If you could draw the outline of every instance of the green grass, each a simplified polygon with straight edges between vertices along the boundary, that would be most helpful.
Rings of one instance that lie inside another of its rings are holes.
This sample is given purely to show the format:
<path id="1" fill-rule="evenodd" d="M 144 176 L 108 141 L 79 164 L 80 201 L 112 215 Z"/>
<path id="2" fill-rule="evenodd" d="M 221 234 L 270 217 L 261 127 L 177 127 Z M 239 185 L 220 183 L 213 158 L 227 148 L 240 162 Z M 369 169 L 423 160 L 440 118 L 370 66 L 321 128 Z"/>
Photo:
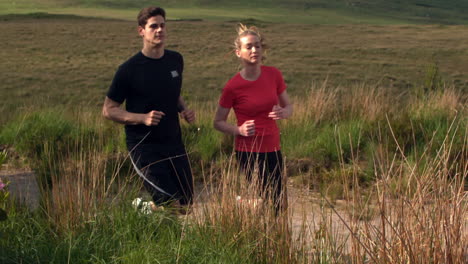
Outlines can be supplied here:
<path id="1" fill-rule="evenodd" d="M 224 156 L 232 147 L 232 137 L 224 137 L 210 126 L 214 110 L 213 102 L 199 102 L 195 107 L 200 110 L 197 126 L 183 125 L 192 164 L 202 163 L 205 170 L 195 172 L 196 184 L 211 195 L 198 204 L 201 215 L 195 214 L 189 222 L 173 216 L 167 211 L 151 215 L 141 215 L 130 208 L 130 201 L 139 194 L 141 183 L 134 176 L 131 168 L 123 168 L 125 160 L 121 158 L 112 164 L 115 155 L 125 156 L 126 151 L 120 148 L 122 127 L 103 121 L 99 112 L 74 111 L 65 113 L 49 110 L 20 115 L 0 130 L 0 143 L 16 146 L 34 160 L 40 160 L 51 174 L 51 185 L 43 190 L 41 211 L 29 212 L 22 206 L 9 203 L 7 207 L 8 219 L 0 223 L 0 262 L 5 263 L 145 263 L 149 262 L 170 263 L 313 263 L 319 260 L 346 260 L 361 252 L 361 258 L 372 256 L 382 244 L 392 246 L 392 258 L 414 258 L 430 250 L 437 250 L 439 255 L 461 260 L 463 255 L 451 247 L 443 248 L 431 245 L 445 241 L 458 241 L 457 250 L 466 246 L 462 229 L 467 210 L 463 194 L 463 179 L 466 175 L 466 117 L 465 96 L 452 87 L 429 91 L 422 96 L 410 93 L 404 102 L 396 105 L 386 99 L 389 95 L 372 92 L 376 88 L 356 87 L 354 91 L 327 86 L 320 98 L 331 98 L 324 106 L 322 100 L 315 100 L 321 92 L 311 92 L 307 97 L 295 98 L 296 115 L 288 120 L 279 121 L 282 131 L 283 150 L 288 171 L 293 163 L 306 159 L 308 168 L 287 175 L 293 179 L 300 177 L 312 188 L 318 190 L 330 200 L 346 199 L 349 207 L 345 221 L 367 235 L 363 237 L 347 234 L 348 240 L 370 241 L 362 245 L 368 248 L 366 253 L 342 247 L 346 242 L 335 233 L 341 225 L 326 222 L 333 217 L 322 208 L 313 212 L 323 217 L 319 227 L 308 226 L 310 220 L 302 219 L 303 230 L 295 229 L 300 239 L 292 240 L 285 231 L 278 228 L 278 221 L 266 211 L 241 211 L 235 199 L 236 195 L 256 190 L 243 182 L 232 161 Z M 385 210 L 380 211 L 386 224 L 392 224 L 391 237 L 395 242 L 365 233 L 375 229 L 376 210 L 385 206 Z M 454 224 L 445 225 L 443 230 L 424 226 L 413 229 L 424 218 L 425 223 L 440 223 L 440 216 L 454 218 Z M 398 247 L 403 239 L 412 243 L 412 250 Z M 380 201 L 382 195 L 393 202 Z M 420 242 L 419 237 L 431 240 Z"/>
<path id="2" fill-rule="evenodd" d="M 265 8 L 261 8 L 251 9 L 243 7 L 236 9 L 223 9 L 212 7 L 202 7 L 182 8 L 178 7 L 172 8 L 168 7 L 166 10 L 168 14 L 167 19 L 172 20 L 189 20 L 226 21 L 237 21 L 249 19 L 253 19 L 266 22 L 275 23 L 310 24 L 357 24 L 361 23 L 370 24 L 404 24 L 408 22 L 396 19 L 388 18 L 380 18 L 365 14 L 358 16 L 349 15 L 344 12 L 337 12 L 332 10 L 322 9 L 315 9 L 312 16 L 310 12 L 298 10 L 289 10 L 285 13 L 283 9 Z M 7 7 L 0 14 L 20 14 L 39 13 L 64 14 L 70 14 L 88 17 L 118 19 L 130 21 L 134 21 L 139 9 L 109 9 L 102 7 L 89 7 L 80 6 L 72 8 L 60 7 L 37 7 L 12 9 Z"/>
<path id="3" fill-rule="evenodd" d="M 359 137 L 359 128 L 352 123 L 363 124 L 361 149 L 365 149 L 379 123 L 381 128 L 386 126 L 385 115 L 390 115 L 398 139 L 403 145 L 413 146 L 412 133 L 416 133 L 422 147 L 430 139 L 431 131 L 443 123 L 445 128 L 453 110 L 446 108 L 438 120 L 425 116 L 421 118 L 406 107 L 411 103 L 408 98 L 416 98 L 416 104 L 428 113 L 441 110 L 426 107 L 439 101 L 424 101 L 425 92 L 436 98 L 438 93 L 443 93 L 445 84 L 465 96 L 468 86 L 468 62 L 466 26 L 370 25 L 297 25 L 270 23 L 250 19 L 250 23 L 260 26 L 270 45 L 267 64 L 276 66 L 282 71 L 297 110 L 301 110 L 305 98 L 315 98 L 314 89 L 327 79 L 324 92 L 337 100 L 310 115 L 307 111 L 298 111 L 300 121 L 295 121 L 284 128 L 284 148 L 294 160 L 312 156 L 318 167 L 333 167 L 343 154 L 338 152 L 336 141 L 339 132 L 345 157 L 349 159 L 352 154 L 348 134 L 352 134 L 352 143 L 356 144 Z M 141 40 L 136 34 L 134 22 L 42 14 L 4 16 L 0 23 L 0 38 L 4 40 L 5 48 L 0 50 L 2 59 L 0 82 L 0 110 L 4 113 L 0 118 L 5 143 L 17 145 L 19 152 L 25 147 L 40 155 L 44 150 L 43 142 L 31 141 L 37 129 L 42 129 L 44 139 L 57 135 L 53 142 L 60 142 L 63 134 L 76 144 L 77 138 L 66 133 L 54 133 L 60 130 L 62 120 L 70 132 L 79 130 L 71 120 L 81 115 L 75 113 L 63 119 L 61 113 L 73 113 L 79 108 L 92 113 L 92 119 L 98 118 L 104 97 L 117 66 L 140 49 Z M 224 84 L 238 69 L 238 63 L 230 51 L 235 32 L 235 22 L 171 21 L 169 25 L 169 39 L 168 48 L 178 50 L 184 55 L 185 65 L 183 93 L 187 103 L 202 116 L 196 125 L 183 127 L 188 150 L 195 160 L 207 163 L 230 150 L 231 139 L 213 130 L 211 122 L 218 98 Z M 121 132 L 104 147 L 108 153 L 124 150 L 121 127 L 105 121 L 108 130 L 117 129 Z M 51 115 L 25 129 L 22 122 L 35 120 L 30 113 L 37 111 Z M 369 102 L 353 103 L 349 98 L 368 98 Z M 439 129 L 437 142 L 447 130 Z M 418 122 L 416 129 L 411 126 L 411 121 Z M 321 111 L 325 111 L 323 118 L 317 118 Z M 315 104 L 326 101 L 326 96 Z"/>
<path id="4" fill-rule="evenodd" d="M 468 45 L 468 39 L 465 26 L 423 26 L 409 25 L 405 26 L 351 25 L 305 25 L 275 24 L 250 20 L 250 24 L 259 25 L 271 47 L 266 64 L 278 67 L 283 72 L 290 95 L 301 96 L 309 91 L 312 83 L 322 83 L 326 78 L 332 86 L 351 87 L 356 83 L 366 82 L 388 88 L 398 94 L 423 87 L 428 67 L 437 64 L 440 80 L 465 91 L 468 87 Z M 0 81 L 0 110 L 4 113 L 0 118 L 0 125 L 13 118 L 15 113 L 44 107 L 57 106 L 65 110 L 74 108 L 78 105 L 93 108 L 98 112 L 117 66 L 140 49 L 141 41 L 136 32 L 134 22 L 96 19 L 85 19 L 81 17 L 41 15 L 36 14 L 23 16 L 7 16 L 0 20 L 0 37 L 4 46 L 0 51 L 2 59 Z M 189 104 L 208 101 L 216 101 L 224 84 L 238 70 L 238 63 L 230 51 L 235 34 L 236 22 L 176 21 L 169 23 L 169 37 L 168 48 L 181 52 L 185 59 L 184 85 L 183 90 Z"/>
<path id="5" fill-rule="evenodd" d="M 359 1 L 360 6 L 344 7 L 341 1 L 295 1 L 284 10 L 283 1 L 223 2 L 223 10 L 208 1 L 180 1 L 184 8 L 166 1 L 169 18 L 183 20 L 169 22 L 169 48 L 180 51 L 185 57 L 184 96 L 188 104 L 199 113 L 195 126 L 183 125 L 184 137 L 197 180 L 213 177 L 213 182 L 223 183 L 222 178 L 231 175 L 228 157 L 232 150 L 232 138 L 212 129 L 212 120 L 218 97 L 224 84 L 238 69 L 238 63 L 230 51 L 237 21 L 258 25 L 271 45 L 267 64 L 278 67 L 284 74 L 295 109 L 295 115 L 289 120 L 280 122 L 283 149 L 290 178 L 300 178 L 332 199 L 343 198 L 353 202 L 353 208 L 367 207 L 355 199 L 362 196 L 360 185 L 367 186 L 366 197 L 376 185 L 380 195 L 386 188 L 392 199 L 403 197 L 401 204 L 410 203 L 416 217 L 409 211 L 399 220 L 397 215 L 409 207 L 397 208 L 392 214 L 379 212 L 394 225 L 392 241 L 373 239 L 373 235 L 365 233 L 380 227 L 362 227 L 372 222 L 350 222 L 364 237 L 348 236 L 355 241 L 368 238 L 369 252 L 386 252 L 402 263 L 410 262 L 411 253 L 401 246 L 409 241 L 416 256 L 423 256 L 429 252 L 446 252 L 431 255 L 461 257 L 454 252 L 466 245 L 456 221 L 466 219 L 466 203 L 456 192 L 461 190 L 456 179 L 466 177 L 466 162 L 468 63 L 466 26 L 416 25 L 430 23 L 466 23 L 464 1 L 432 1 L 423 3 L 436 8 L 394 1 Z M 44 189 L 41 211 L 30 213 L 21 206 L 8 205 L 8 220 L 0 223 L 0 263 L 148 263 L 282 263 L 283 250 L 289 251 L 297 263 L 364 258 L 362 249 L 351 254 L 334 247 L 333 227 L 325 221 L 320 230 L 310 229 L 299 234 L 307 242 L 294 241 L 289 247 L 280 244 L 281 238 L 263 217 L 248 215 L 238 217 L 232 207 L 223 207 L 226 199 L 235 197 L 231 188 L 215 206 L 203 209 L 214 214 L 211 219 L 197 219 L 189 225 L 164 212 L 150 217 L 133 212 L 129 202 L 138 191 L 131 168 L 126 160 L 122 126 L 101 119 L 100 111 L 105 94 L 118 65 L 141 48 L 141 41 L 136 32 L 134 19 L 139 8 L 134 1 L 30 1 L 0 2 L 0 14 L 16 14 L 0 16 L 0 38 L 2 42 L 0 72 L 0 144 L 8 146 L 7 162 L 18 153 L 36 171 L 46 173 L 55 188 Z M 411 227 L 423 223 L 442 223 L 438 216 L 446 216 L 456 222 L 444 226 L 444 230 Z M 426 215 L 429 204 L 413 204 L 414 197 L 435 201 L 437 213 Z M 458 241 L 449 255 L 443 247 L 429 246 L 443 243 Z M 398 207 L 399 201 L 389 204 L 384 201 L 380 208 Z M 434 180 L 455 179 L 443 185 Z M 426 9 L 431 9 L 431 18 L 423 16 Z M 233 179 L 227 179 L 227 185 L 233 185 Z M 433 240 L 419 242 L 420 237 Z M 204 21 L 183 21 L 196 18 Z"/>
<path id="6" fill-rule="evenodd" d="M 154 215 L 141 215 L 129 208 L 119 207 L 104 210 L 80 229 L 74 232 L 56 233 L 49 225 L 44 217 L 20 212 L 10 215 L 8 222 L 1 223 L 0 229 L 2 233 L 0 255 L 0 261 L 5 264 L 14 263 L 130 263 L 237 263 L 247 261 L 252 264 L 254 253 L 249 244 L 245 244 L 240 241 L 233 243 L 217 229 L 208 227 L 202 229 L 192 228 L 185 231 L 184 223 L 172 216 L 166 214 Z"/>
<path id="7" fill-rule="evenodd" d="M 112 192 L 107 196 L 87 197 L 94 206 L 77 209 L 76 205 L 86 202 L 86 193 L 100 193 L 103 175 L 99 157 L 107 159 L 109 155 L 95 155 L 86 149 L 82 151 L 83 160 L 68 160 L 56 179 L 62 188 L 50 189 L 48 198 L 54 197 L 55 201 L 40 210 L 29 212 L 23 207 L 12 203 L 7 206 L 8 220 L 0 222 L 0 263 L 7 263 L 245 263 L 314 263 L 326 260 L 332 263 L 346 262 L 351 258 L 367 259 L 381 257 L 380 249 L 387 248 L 385 258 L 399 259 L 399 264 L 436 250 L 437 264 L 448 258 L 455 259 L 454 263 L 463 263 L 466 238 L 463 230 L 467 211 L 466 197 L 463 193 L 463 179 L 466 175 L 466 130 L 459 135 L 447 133 L 448 141 L 455 143 L 440 148 L 439 156 L 428 152 L 409 156 L 389 148 L 384 153 L 388 158 L 376 159 L 376 167 L 387 161 L 397 168 L 373 168 L 376 178 L 374 182 L 365 181 L 368 173 L 357 166 L 362 160 L 347 160 L 343 159 L 323 174 L 329 183 L 321 182 L 324 193 L 331 198 L 346 199 L 347 210 L 331 215 L 325 207 L 311 207 L 319 222 L 317 227 L 304 218 L 298 221 L 303 229 L 297 229 L 297 217 L 295 222 L 297 239 L 288 238 L 288 234 L 279 228 L 277 219 L 268 217 L 268 211 L 242 211 L 234 199 L 236 192 L 248 190 L 250 186 L 239 184 L 242 180 L 228 161 L 224 161 L 221 172 L 206 172 L 207 181 L 201 185 L 213 195 L 198 205 L 204 215 L 192 215 L 187 223 L 185 218 L 178 218 L 165 211 L 150 215 L 141 214 L 130 208 L 130 201 L 138 192 L 138 184 L 127 185 L 116 182 L 118 192 Z M 369 140 L 362 131 L 366 129 L 359 121 L 339 122 L 336 128 L 329 124 L 330 120 L 324 120 L 320 137 L 326 141 L 325 147 L 336 144 L 333 134 L 350 135 L 351 142 L 362 136 L 362 141 Z M 432 130 L 431 124 L 443 124 L 452 118 L 442 115 L 438 117 L 424 116 L 414 123 Z M 392 225 L 386 238 L 372 235 L 381 224 Z M 353 229 L 346 230 L 340 221 L 330 221 L 336 214 L 340 214 Z M 82 173 L 84 160 L 99 171 Z M 346 139 L 337 137 L 342 141 L 343 158 L 349 155 L 350 146 L 346 147 Z M 347 241 L 365 247 L 365 251 L 345 247 Z M 314 134 L 306 134 L 301 137 L 307 141 L 317 140 Z M 73 215 L 80 219 L 71 225 L 67 220 Z M 440 229 L 432 227 L 445 221 L 451 221 Z M 402 245 L 402 241 L 411 242 L 411 251 Z M 95 146 L 97 150 L 101 150 L 104 142 L 99 140 Z M 284 136 L 283 141 L 294 141 L 290 134 Z M 362 182 L 371 186 L 369 191 L 362 189 Z M 386 142 L 376 140 L 366 146 L 381 144 Z M 441 247 L 435 246 L 446 242 L 454 245 Z M 466 128 L 466 123 L 458 121 L 459 128 Z M 357 237 L 355 229 L 366 235 Z M 346 238 L 340 237 L 342 230 L 346 233 Z M 453 154 L 457 159 L 446 159 Z M 455 142 L 460 138 L 464 138 L 460 144 Z M 290 119 L 293 124 L 299 119 Z M 74 153 L 64 152 L 66 156 Z M 60 202 L 66 207 L 61 209 Z"/>
<path id="8" fill-rule="evenodd" d="M 465 2 L 460 0 L 448 2 L 437 0 L 421 3 L 417 1 L 331 1 L 319 0 L 269 1 L 265 0 L 247 1 L 214 1 L 206 0 L 202 1 L 186 0 L 174 2 L 174 1 L 158 1 L 158 4 L 166 8 L 170 19 L 202 19 L 218 21 L 238 20 L 249 18 L 272 22 L 286 23 L 331 24 L 361 23 L 374 24 L 466 24 L 468 20 L 465 15 L 468 6 Z M 42 12 L 60 13 L 133 20 L 137 11 L 142 7 L 156 4 L 146 0 L 136 2 L 127 0 L 112 1 L 104 0 L 69 0 L 63 1 L 51 0 L 45 1 L 29 0 L 0 3 L 0 14 Z"/>

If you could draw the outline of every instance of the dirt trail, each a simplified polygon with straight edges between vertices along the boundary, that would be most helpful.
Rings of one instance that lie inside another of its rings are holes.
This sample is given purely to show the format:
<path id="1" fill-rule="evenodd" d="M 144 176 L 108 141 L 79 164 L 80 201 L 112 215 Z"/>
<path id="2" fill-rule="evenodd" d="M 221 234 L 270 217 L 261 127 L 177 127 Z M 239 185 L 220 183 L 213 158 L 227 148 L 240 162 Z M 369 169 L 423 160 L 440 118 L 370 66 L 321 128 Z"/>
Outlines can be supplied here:
<path id="1" fill-rule="evenodd" d="M 296 188 L 290 185 L 288 188 L 288 201 L 290 213 L 290 222 L 294 234 L 305 228 L 311 231 L 317 229 L 322 222 L 327 221 L 331 221 L 342 227 L 340 232 L 344 235 L 348 232 L 341 223 L 341 221 L 336 214 L 330 214 L 330 208 L 326 206 L 320 206 L 321 200 L 318 194 Z M 5 169 L 0 170 L 0 177 L 4 182 L 9 181 L 8 187 L 11 197 L 22 203 L 26 204 L 32 210 L 39 208 L 39 202 L 40 192 L 33 171 L 25 169 L 21 170 Z M 204 194 L 197 196 L 195 211 L 206 205 L 204 201 L 207 200 Z M 331 219 L 329 218 L 325 219 L 322 215 L 330 215 Z"/>
<path id="2" fill-rule="evenodd" d="M 343 218 L 345 221 L 349 220 L 349 214 L 347 213 L 346 204 L 342 201 L 337 201 L 332 208 L 321 197 L 319 193 L 308 190 L 304 188 L 299 188 L 289 183 L 287 188 L 288 198 L 288 220 L 292 233 L 293 239 L 307 239 L 307 244 L 312 243 L 312 239 L 321 231 L 330 231 L 337 243 L 348 247 L 350 241 L 349 237 L 350 231 L 343 223 Z M 199 185 L 195 192 L 196 194 L 193 213 L 190 217 L 198 218 L 203 217 L 204 208 L 211 207 L 207 191 L 202 190 Z"/>
<path id="3" fill-rule="evenodd" d="M 34 172 L 30 170 L 25 169 L 21 170 L 15 169 L 5 169 L 1 168 L 0 171 L 0 177 L 3 182 L 9 182 L 8 189 L 10 193 L 11 197 L 22 203 L 26 204 L 30 209 L 37 209 L 39 205 L 39 201 L 40 193 Z"/>
<path id="4" fill-rule="evenodd" d="M 312 241 L 317 239 L 317 235 L 324 235 L 323 231 L 327 231 L 327 235 L 331 235 L 338 246 L 344 246 L 344 248 L 349 248 L 351 239 L 349 237 L 351 233 L 344 222 L 350 223 L 350 215 L 345 202 L 336 201 L 333 208 L 321 198 L 319 194 L 308 190 L 295 187 L 291 184 L 288 184 L 288 205 L 289 221 L 292 233 L 293 239 L 306 239 L 307 243 L 315 243 Z M 8 188 L 12 197 L 26 204 L 31 209 L 35 209 L 39 207 L 39 202 L 40 192 L 33 172 L 29 170 L 10 170 L 2 168 L 0 171 L 0 178 L 4 181 L 10 181 Z M 207 192 L 202 191 L 199 185 L 196 191 L 198 195 L 195 200 L 194 212 L 191 217 L 202 214 L 203 208 L 209 206 L 208 202 Z M 378 229 L 381 224 L 379 219 L 375 217 L 367 220 L 370 225 Z M 466 223 L 464 232 L 468 232 L 468 218 Z"/>

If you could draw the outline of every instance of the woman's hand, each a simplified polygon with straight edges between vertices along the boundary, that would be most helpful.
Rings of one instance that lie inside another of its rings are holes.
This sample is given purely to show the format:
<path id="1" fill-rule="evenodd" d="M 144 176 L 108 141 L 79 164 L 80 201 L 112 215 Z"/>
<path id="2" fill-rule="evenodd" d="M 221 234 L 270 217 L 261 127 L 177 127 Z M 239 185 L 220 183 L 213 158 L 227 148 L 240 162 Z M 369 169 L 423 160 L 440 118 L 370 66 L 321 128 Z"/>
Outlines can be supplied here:
<path id="1" fill-rule="evenodd" d="M 285 91 L 279 95 L 279 105 L 274 105 L 271 112 L 269 113 L 268 117 L 273 119 L 274 120 L 286 119 L 290 117 L 291 116 L 293 112 L 293 108 L 291 103 L 290 102 L 289 97 L 286 91 Z"/>
<path id="2" fill-rule="evenodd" d="M 285 112 L 285 108 L 283 108 L 275 104 L 272 110 L 269 114 L 268 117 L 274 119 L 272 120 L 277 120 L 286 118 Z"/>
<path id="3" fill-rule="evenodd" d="M 249 136 L 254 136 L 255 134 L 255 121 L 253 120 L 246 120 L 242 125 L 238 127 L 239 134 L 242 136 L 248 137 Z"/>

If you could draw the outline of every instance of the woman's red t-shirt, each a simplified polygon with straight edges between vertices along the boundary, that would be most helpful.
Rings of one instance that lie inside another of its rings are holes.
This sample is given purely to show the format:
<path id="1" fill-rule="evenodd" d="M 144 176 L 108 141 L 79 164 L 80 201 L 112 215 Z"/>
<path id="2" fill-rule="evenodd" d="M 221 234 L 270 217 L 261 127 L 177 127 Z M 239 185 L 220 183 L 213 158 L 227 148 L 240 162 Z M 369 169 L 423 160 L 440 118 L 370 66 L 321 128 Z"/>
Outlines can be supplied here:
<path id="1" fill-rule="evenodd" d="M 237 136 L 235 142 L 235 147 L 236 151 L 256 152 L 271 152 L 280 150 L 280 138 L 279 129 L 275 121 L 267 116 L 271 112 L 274 105 L 278 105 L 278 96 L 286 90 L 286 85 L 280 71 L 274 67 L 266 66 L 261 66 L 261 73 L 257 80 L 251 81 L 246 80 L 238 73 L 228 81 L 223 90 L 219 103 L 220 106 L 226 108 L 233 108 L 237 119 L 238 127 L 248 120 L 255 120 L 255 135 L 250 137 Z"/>

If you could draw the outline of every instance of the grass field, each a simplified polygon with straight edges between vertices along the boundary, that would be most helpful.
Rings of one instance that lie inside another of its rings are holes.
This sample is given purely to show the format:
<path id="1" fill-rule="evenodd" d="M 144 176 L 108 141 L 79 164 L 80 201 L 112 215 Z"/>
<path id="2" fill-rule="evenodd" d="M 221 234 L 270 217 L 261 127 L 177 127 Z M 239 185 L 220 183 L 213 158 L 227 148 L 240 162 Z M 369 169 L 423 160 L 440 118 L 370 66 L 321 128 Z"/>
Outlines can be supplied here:
<path id="1" fill-rule="evenodd" d="M 299 25 L 277 24 L 254 21 L 245 21 L 260 26 L 271 47 L 267 64 L 276 66 L 283 72 L 291 94 L 300 96 L 310 89 L 312 83 L 322 83 L 326 78 L 330 84 L 345 88 L 355 83 L 365 82 L 395 89 L 398 94 L 422 87 L 429 70 L 436 65 L 443 81 L 465 91 L 468 86 L 468 38 L 465 26 L 411 25 Z M 141 41 L 137 35 L 134 22 L 96 19 L 85 19 L 78 17 L 42 15 L 6 16 L 0 24 L 0 37 L 2 41 L 0 75 L 0 108 L 5 114 L 0 119 L 2 124 L 19 108 L 56 105 L 67 106 L 85 105 L 98 108 L 101 103 L 118 65 L 139 50 Z M 169 38 L 168 48 L 180 51 L 184 56 L 186 65 L 184 75 L 184 92 L 189 101 L 216 101 L 219 93 L 225 82 L 236 72 L 238 65 L 232 53 L 232 43 L 236 22 L 174 21 L 169 24 Z"/>
<path id="2" fill-rule="evenodd" d="M 19 0 L 0 3 L 0 147 L 0 164 L 5 161 L 11 167 L 29 166 L 35 171 L 42 192 L 41 209 L 33 212 L 9 198 L 8 185 L 0 187 L 0 213 L 8 211 L 8 220 L 0 214 L 0 262 L 7 263 L 400 263 L 466 263 L 468 259 L 468 207 L 466 189 L 468 146 L 468 44 L 467 25 L 446 25 L 467 23 L 465 1 L 406 1 L 335 1 L 313 0 L 237 2 L 200 0 L 160 1 L 170 14 L 168 48 L 182 52 L 185 60 L 183 93 L 187 102 L 198 113 L 196 126 L 181 125 L 198 187 L 209 192 L 208 203 L 196 203 L 197 211 L 188 218 L 175 217 L 170 211 L 145 216 L 131 208 L 130 201 L 139 194 L 140 186 L 126 157 L 122 127 L 102 118 L 100 113 L 103 100 L 117 66 L 142 48 L 134 19 L 139 6 L 150 1 L 46 0 Z M 254 196 L 255 188 L 246 188 L 231 157 L 232 138 L 215 131 L 211 123 L 222 86 L 238 69 L 238 63 L 231 51 L 237 21 L 260 27 L 270 47 L 266 64 L 276 66 L 283 72 L 296 112 L 290 119 L 279 121 L 290 186 L 321 196 L 314 202 L 308 195 L 302 199 L 304 214 L 293 221 L 294 203 L 285 218 L 275 218 L 266 206 L 260 210 L 239 206 L 235 198 L 239 193 Z M 338 201 L 345 206 L 338 210 Z"/>
<path id="3" fill-rule="evenodd" d="M 422 3 L 416 0 L 404 1 L 386 1 L 382 0 L 348 1 L 302 0 L 281 1 L 277 0 L 261 0 L 251 1 L 245 0 L 231 1 L 223 0 L 219 1 L 205 0 L 185 0 L 177 1 L 163 0 L 156 3 L 167 8 L 170 13 L 169 18 L 178 19 L 202 19 L 224 21 L 231 19 L 237 20 L 248 18 L 254 18 L 270 22 L 293 23 L 336 24 L 358 23 L 385 24 L 466 24 L 468 20 L 465 15 L 468 5 L 464 0 L 454 0 L 449 2 L 440 0 L 433 0 Z M 133 20 L 136 11 L 143 6 L 156 4 L 154 2 L 146 0 L 135 1 L 127 0 L 108 1 L 104 0 L 48 0 L 44 1 L 34 0 L 21 0 L 17 1 L 0 3 L 0 14 L 42 12 L 62 13 L 101 17 L 123 18 Z"/>

